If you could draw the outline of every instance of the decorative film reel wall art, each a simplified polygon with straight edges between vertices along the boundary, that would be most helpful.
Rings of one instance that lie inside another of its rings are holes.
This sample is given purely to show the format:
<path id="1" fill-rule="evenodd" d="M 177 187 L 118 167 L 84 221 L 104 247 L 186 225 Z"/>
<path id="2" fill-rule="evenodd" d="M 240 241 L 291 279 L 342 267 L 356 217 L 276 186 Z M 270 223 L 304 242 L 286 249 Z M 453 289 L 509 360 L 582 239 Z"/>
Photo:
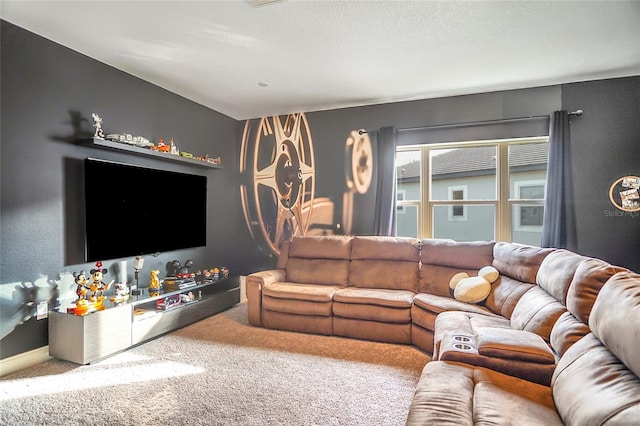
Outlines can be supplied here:
<path id="1" fill-rule="evenodd" d="M 269 255 L 278 255 L 282 243 L 297 235 L 351 234 L 353 218 L 353 201 L 355 194 L 364 194 L 370 189 L 373 173 L 373 153 L 370 139 L 365 132 L 352 131 L 346 141 L 345 152 L 345 176 L 346 188 L 343 195 L 342 223 L 334 223 L 334 211 L 335 201 L 328 197 L 316 197 L 316 168 L 312 138 L 307 119 L 303 112 L 284 116 L 275 116 L 246 121 L 240 150 L 241 194 L 242 207 L 248 229 L 261 250 Z"/>

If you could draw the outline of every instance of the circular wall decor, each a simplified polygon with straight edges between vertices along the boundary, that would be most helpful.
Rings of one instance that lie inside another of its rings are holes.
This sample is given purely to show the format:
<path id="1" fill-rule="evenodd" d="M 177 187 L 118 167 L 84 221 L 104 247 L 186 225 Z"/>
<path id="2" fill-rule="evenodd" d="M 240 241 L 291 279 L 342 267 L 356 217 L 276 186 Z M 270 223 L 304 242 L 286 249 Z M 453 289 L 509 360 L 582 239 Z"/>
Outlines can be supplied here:
<path id="1" fill-rule="evenodd" d="M 624 176 L 615 181 L 611 186 L 609 192 L 609 197 L 612 204 L 618 209 L 627 212 L 633 212 L 640 211 L 640 177 L 634 176 Z"/>

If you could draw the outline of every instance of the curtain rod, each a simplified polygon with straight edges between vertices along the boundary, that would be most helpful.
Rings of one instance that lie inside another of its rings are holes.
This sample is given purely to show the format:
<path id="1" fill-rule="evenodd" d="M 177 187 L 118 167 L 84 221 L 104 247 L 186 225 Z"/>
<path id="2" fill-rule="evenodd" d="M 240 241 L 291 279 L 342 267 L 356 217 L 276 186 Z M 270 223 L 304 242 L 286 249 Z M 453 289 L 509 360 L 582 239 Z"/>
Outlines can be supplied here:
<path id="1" fill-rule="evenodd" d="M 549 119 L 548 114 L 543 116 L 517 117 L 518 118 L 488 120 L 471 122 L 431 125 L 407 128 L 402 128 L 395 130 L 399 133 L 402 132 L 424 130 L 465 127 L 489 125 L 494 124 L 510 123 L 515 122 L 536 120 Z M 580 109 L 568 113 L 569 116 L 581 116 L 584 112 Z M 373 131 L 359 130 L 359 134 L 361 135 L 365 133 L 377 133 L 377 131 Z"/>

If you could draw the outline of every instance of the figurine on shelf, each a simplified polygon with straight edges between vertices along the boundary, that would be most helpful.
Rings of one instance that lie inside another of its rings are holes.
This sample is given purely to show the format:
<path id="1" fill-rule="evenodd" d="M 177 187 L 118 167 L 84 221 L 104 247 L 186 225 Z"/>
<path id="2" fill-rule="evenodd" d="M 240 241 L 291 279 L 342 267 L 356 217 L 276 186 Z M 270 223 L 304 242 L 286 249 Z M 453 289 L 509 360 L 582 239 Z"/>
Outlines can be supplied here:
<path id="1" fill-rule="evenodd" d="M 164 140 L 161 138 L 159 138 L 158 143 L 157 145 L 152 145 L 151 148 L 152 150 L 160 152 L 169 152 L 170 150 L 170 146 L 164 143 Z"/>
<path id="2" fill-rule="evenodd" d="M 89 281 L 84 271 L 80 271 L 79 273 L 73 272 L 74 280 L 77 286 L 76 289 L 76 294 L 78 298 L 75 302 L 76 306 L 85 305 L 88 303 L 86 299 L 86 295 L 89 289 L 88 285 Z"/>
<path id="3" fill-rule="evenodd" d="M 188 259 L 183 267 L 178 260 L 174 260 L 172 263 L 174 270 L 174 276 L 177 278 L 192 278 L 196 275 L 190 273 L 190 269 L 193 265 L 193 260 Z"/>
<path id="4" fill-rule="evenodd" d="M 151 270 L 150 272 L 149 291 L 149 295 L 152 297 L 157 296 L 159 295 L 160 281 L 157 275 L 161 272 L 158 270 Z"/>
<path id="5" fill-rule="evenodd" d="M 113 302 L 122 302 L 128 300 L 130 296 L 129 293 L 129 289 L 126 283 L 116 283 L 115 286 L 115 295 L 109 299 Z"/>
<path id="6" fill-rule="evenodd" d="M 98 114 L 94 113 L 92 113 L 93 122 L 94 122 L 93 126 L 96 129 L 93 137 L 102 139 L 104 138 L 104 134 L 102 128 L 102 124 L 103 120 Z"/>
<path id="7" fill-rule="evenodd" d="M 170 143 L 170 154 L 175 155 L 179 155 L 180 153 L 180 152 L 176 146 L 173 138 L 171 138 Z"/>
<path id="8" fill-rule="evenodd" d="M 109 289 L 112 283 L 107 284 L 102 281 L 103 277 L 107 272 L 107 268 L 102 268 L 102 262 L 98 261 L 96 264 L 97 269 L 91 269 L 90 272 L 92 276 L 92 282 L 89 287 L 93 293 L 89 300 L 92 302 L 96 302 L 101 301 L 106 297 L 103 294 L 105 290 Z"/>

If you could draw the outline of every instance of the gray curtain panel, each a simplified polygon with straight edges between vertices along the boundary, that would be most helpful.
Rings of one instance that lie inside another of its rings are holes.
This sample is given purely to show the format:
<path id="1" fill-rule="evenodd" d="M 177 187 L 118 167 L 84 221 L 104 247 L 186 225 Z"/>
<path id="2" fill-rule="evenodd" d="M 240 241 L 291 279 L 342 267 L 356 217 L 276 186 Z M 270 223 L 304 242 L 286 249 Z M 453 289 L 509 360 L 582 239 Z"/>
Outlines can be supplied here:
<path id="1" fill-rule="evenodd" d="M 577 246 L 575 220 L 575 205 L 574 201 L 571 174 L 571 151 L 569 115 L 567 111 L 555 111 L 550 118 L 548 167 L 547 172 L 547 187 L 544 212 L 541 247 L 564 248 L 575 251 Z"/>
<path id="2" fill-rule="evenodd" d="M 389 236 L 395 236 L 396 232 L 396 218 L 395 211 L 396 188 L 395 155 L 397 134 L 395 127 L 385 127 L 378 130 L 376 139 L 377 147 L 377 179 L 374 220 L 374 235 Z"/>

